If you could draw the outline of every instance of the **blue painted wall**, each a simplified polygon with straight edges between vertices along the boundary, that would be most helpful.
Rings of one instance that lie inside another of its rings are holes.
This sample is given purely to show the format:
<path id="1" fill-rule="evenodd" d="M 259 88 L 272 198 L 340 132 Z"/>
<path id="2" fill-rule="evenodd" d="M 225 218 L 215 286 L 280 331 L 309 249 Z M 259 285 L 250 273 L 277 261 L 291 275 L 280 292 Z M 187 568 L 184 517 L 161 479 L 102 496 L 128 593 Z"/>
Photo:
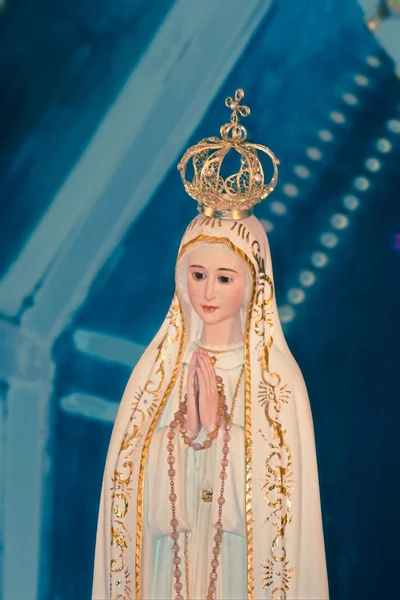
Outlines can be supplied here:
<path id="1" fill-rule="evenodd" d="M 275 194 L 255 210 L 269 232 L 278 300 L 287 338 L 307 381 L 314 416 L 331 595 L 333 600 L 396 598 L 400 590 L 395 574 L 397 565 L 398 437 L 399 399 L 400 187 L 399 158 L 400 136 L 400 84 L 391 62 L 364 26 L 362 12 L 355 0 L 283 1 L 273 3 L 232 70 L 228 74 L 187 144 L 217 133 L 228 116 L 223 99 L 242 86 L 252 113 L 246 123 L 250 139 L 268 144 L 281 159 L 280 182 Z M 174 262 L 180 238 L 197 207 L 185 194 L 174 163 L 145 208 L 129 226 L 49 350 L 55 371 L 51 382 L 48 450 L 51 467 L 45 482 L 43 500 L 49 508 L 43 531 L 51 558 L 51 573 L 42 588 L 51 600 L 82 600 L 90 595 L 95 531 L 102 472 L 115 410 L 136 357 L 158 329 L 172 298 Z M 0 186 L 0 275 L 9 274 L 57 193 L 73 169 L 128 78 L 146 52 L 173 3 L 140 1 L 51 3 L 14 0 L 0 15 L 1 56 L 0 61 Z M 13 315 L 4 310 L 1 325 L 18 327 L 40 293 L 42 278 Z M 10 431 L 7 416 L 11 378 L 7 360 L 2 369 L 2 424 L 5 434 Z M 7 539 L 5 507 L 0 502 L 3 545 Z M 18 346 L 7 349 L 7 336 L 1 346 L 5 352 L 18 352 Z M 21 443 L 21 460 L 30 467 Z M 148 144 L 165 144 L 164 139 L 151 139 Z M 47 555 L 38 565 L 43 569 L 49 559 Z"/>

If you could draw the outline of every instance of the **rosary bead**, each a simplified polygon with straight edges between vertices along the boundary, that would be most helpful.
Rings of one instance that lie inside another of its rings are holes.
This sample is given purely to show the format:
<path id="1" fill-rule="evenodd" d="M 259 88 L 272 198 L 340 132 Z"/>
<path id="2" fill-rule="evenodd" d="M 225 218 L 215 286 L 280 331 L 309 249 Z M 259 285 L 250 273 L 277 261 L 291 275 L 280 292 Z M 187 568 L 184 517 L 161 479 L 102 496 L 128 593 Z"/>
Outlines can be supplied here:
<path id="1" fill-rule="evenodd" d="M 171 538 L 175 541 L 179 539 L 179 533 L 177 531 L 173 531 L 171 534 Z M 178 559 L 174 558 L 173 561 L 175 565 L 176 564 L 180 564 L 179 563 L 175 563 L 174 561 Z M 180 562 L 180 559 L 179 560 Z"/>
<path id="2" fill-rule="evenodd" d="M 181 561 L 180 557 L 176 556 L 173 559 L 173 563 L 174 565 L 178 565 L 182 562 Z"/>
<path id="3" fill-rule="evenodd" d="M 168 456 L 167 460 L 168 464 L 173 465 L 175 461 L 175 458 L 171 455 L 172 456 Z"/>
<path id="4" fill-rule="evenodd" d="M 211 564 L 213 568 L 217 568 L 219 565 L 219 560 L 215 558 L 211 561 Z"/>
<path id="5" fill-rule="evenodd" d="M 223 447 L 222 452 L 225 456 L 226 455 L 229 453 L 229 449 L 227 445 L 226 444 Z"/>
<path id="6" fill-rule="evenodd" d="M 227 458 L 223 458 L 221 461 L 221 465 L 226 468 L 228 466 L 229 462 Z"/>
<path id="7" fill-rule="evenodd" d="M 180 547 L 175 541 L 171 548 L 173 552 L 178 552 L 180 549 Z"/>
<path id="8" fill-rule="evenodd" d="M 211 440 L 205 440 L 203 444 L 204 449 L 205 448 L 207 448 L 211 447 L 212 443 Z"/>
<path id="9" fill-rule="evenodd" d="M 225 480 L 227 477 L 227 473 L 225 471 L 221 471 L 220 476 L 219 474 L 220 479 Z"/>
<path id="10" fill-rule="evenodd" d="M 194 442 L 192 446 L 193 450 L 198 451 L 202 449 L 203 448 L 201 444 L 197 442 Z"/>
<path id="11" fill-rule="evenodd" d="M 171 440 L 173 440 L 175 436 L 175 432 L 173 431 L 169 431 L 167 435 L 167 438 Z"/>
<path id="12" fill-rule="evenodd" d="M 214 541 L 217 542 L 221 542 L 222 540 L 222 534 L 218 533 L 214 535 Z"/>
<path id="13" fill-rule="evenodd" d="M 223 437 L 223 441 L 227 443 L 228 442 L 230 441 L 230 437 L 229 433 L 225 433 Z"/>
<path id="14" fill-rule="evenodd" d="M 178 525 L 178 520 L 176 518 L 172 518 L 170 521 L 171 526 L 174 528 L 176 528 Z"/>
<path id="15" fill-rule="evenodd" d="M 174 448 L 174 446 L 170 441 L 167 445 L 167 449 L 169 452 L 173 452 Z"/>
<path id="16" fill-rule="evenodd" d="M 175 502 L 177 498 L 176 494 L 175 493 L 171 493 L 169 496 L 169 498 L 171 502 Z"/>
<path id="17" fill-rule="evenodd" d="M 179 592 L 181 591 L 183 586 L 182 583 L 178 582 L 174 584 L 174 586 L 175 590 Z"/>
<path id="18" fill-rule="evenodd" d="M 168 476 L 172 478 L 173 477 L 174 477 L 176 473 L 175 469 L 171 468 L 168 471 Z"/>

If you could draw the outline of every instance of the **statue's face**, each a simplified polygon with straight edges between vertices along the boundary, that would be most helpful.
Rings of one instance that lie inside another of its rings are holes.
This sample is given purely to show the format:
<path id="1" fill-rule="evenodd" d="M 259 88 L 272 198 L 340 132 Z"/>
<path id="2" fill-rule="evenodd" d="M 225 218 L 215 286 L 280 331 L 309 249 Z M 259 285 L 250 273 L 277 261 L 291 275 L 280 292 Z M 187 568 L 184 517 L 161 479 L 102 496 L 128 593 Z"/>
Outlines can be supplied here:
<path id="1" fill-rule="evenodd" d="M 243 261 L 232 252 L 223 244 L 202 244 L 193 250 L 188 259 L 187 281 L 189 298 L 193 308 L 205 323 L 214 324 L 233 317 L 239 310 L 244 298 L 246 282 L 246 267 Z"/>

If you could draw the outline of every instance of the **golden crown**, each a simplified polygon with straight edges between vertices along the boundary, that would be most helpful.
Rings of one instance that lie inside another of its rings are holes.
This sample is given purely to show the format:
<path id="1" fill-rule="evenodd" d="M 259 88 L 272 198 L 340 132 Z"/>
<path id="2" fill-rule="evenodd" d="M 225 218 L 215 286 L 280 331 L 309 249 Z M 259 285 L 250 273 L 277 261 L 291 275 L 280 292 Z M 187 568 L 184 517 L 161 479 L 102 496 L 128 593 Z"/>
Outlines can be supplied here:
<path id="1" fill-rule="evenodd" d="M 217 137 L 206 138 L 188 149 L 180 160 L 178 166 L 185 189 L 189 195 L 198 201 L 198 210 L 208 215 L 222 218 L 239 219 L 244 218 L 252 214 L 253 206 L 268 196 L 276 186 L 278 178 L 278 168 L 279 161 L 274 154 L 268 147 L 258 144 L 247 142 L 247 132 L 244 126 L 240 124 L 238 115 L 245 117 L 250 114 L 250 107 L 239 104 L 245 95 L 243 89 L 236 89 L 235 98 L 228 97 L 225 101 L 226 106 L 232 110 L 230 122 L 220 128 L 221 139 Z M 240 170 L 224 179 L 220 174 L 224 159 L 232 149 L 240 155 Z M 257 151 L 261 151 L 271 158 L 273 166 L 273 174 L 269 183 L 264 184 L 264 171 Z M 194 172 L 193 180 L 186 179 L 186 172 L 188 164 L 191 159 Z"/>

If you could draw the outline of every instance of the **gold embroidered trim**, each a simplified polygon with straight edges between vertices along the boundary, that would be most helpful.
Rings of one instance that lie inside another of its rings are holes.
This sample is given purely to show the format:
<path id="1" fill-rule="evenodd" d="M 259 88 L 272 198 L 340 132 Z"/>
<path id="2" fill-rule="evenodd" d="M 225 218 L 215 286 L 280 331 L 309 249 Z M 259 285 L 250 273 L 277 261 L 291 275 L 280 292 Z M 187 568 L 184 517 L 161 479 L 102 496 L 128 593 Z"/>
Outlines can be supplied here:
<path id="1" fill-rule="evenodd" d="M 162 399 L 156 411 L 145 440 L 142 451 L 139 470 L 138 482 L 137 505 L 136 549 L 135 566 L 135 573 L 136 595 L 137 600 L 141 599 L 141 582 L 140 573 L 143 533 L 143 509 L 144 497 L 143 493 L 145 478 L 145 470 L 148 454 L 149 445 L 156 425 L 163 409 L 176 381 L 179 370 L 181 365 L 186 335 L 185 325 L 181 306 L 179 298 L 177 304 L 181 319 L 182 325 L 182 333 L 180 345 L 176 362 L 171 379 L 166 389 Z"/>
<path id="2" fill-rule="evenodd" d="M 185 535 L 184 557 L 185 559 L 185 568 L 186 590 L 186 596 L 187 600 L 190 600 L 190 593 L 189 572 L 189 534 L 186 530 Z"/>

